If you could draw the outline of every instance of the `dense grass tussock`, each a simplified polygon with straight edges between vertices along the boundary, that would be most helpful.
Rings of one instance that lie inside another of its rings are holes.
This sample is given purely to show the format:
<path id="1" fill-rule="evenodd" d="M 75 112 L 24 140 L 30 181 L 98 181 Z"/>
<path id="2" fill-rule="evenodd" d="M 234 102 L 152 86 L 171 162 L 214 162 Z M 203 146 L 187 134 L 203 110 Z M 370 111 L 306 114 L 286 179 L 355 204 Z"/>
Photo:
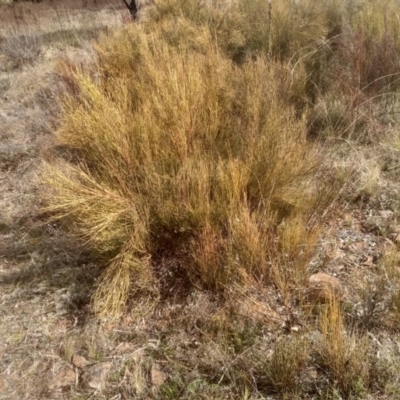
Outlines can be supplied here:
<path id="1" fill-rule="evenodd" d="M 316 145 L 308 142 L 307 135 L 316 131 L 343 134 L 353 130 L 367 101 L 398 91 L 398 81 L 394 69 L 400 47 L 390 30 L 396 30 L 393 16 L 388 13 L 394 2 L 386 0 L 385 14 L 372 15 L 368 5 L 356 2 L 328 1 L 274 2 L 242 0 L 234 3 L 222 2 L 209 6 L 194 0 L 162 0 L 150 9 L 145 21 L 108 34 L 97 44 L 97 63 L 90 71 L 64 64 L 63 75 L 71 90 L 64 100 L 64 116 L 57 137 L 59 143 L 72 152 L 73 163 L 57 160 L 47 167 L 46 179 L 52 189 L 48 208 L 64 219 L 109 263 L 94 297 L 97 312 L 118 313 L 132 293 L 146 294 L 155 299 L 170 273 L 196 285 L 228 293 L 230 288 L 273 283 L 286 303 L 303 283 L 321 220 L 335 190 L 320 169 L 322 160 Z M 382 58 L 381 50 L 390 51 L 390 58 Z M 362 37 L 350 46 L 349 38 Z"/>
<path id="2" fill-rule="evenodd" d="M 183 18 L 176 21 L 177 29 L 189 29 L 193 35 L 177 44 L 165 39 L 162 26 L 150 33 L 140 26 L 130 25 L 100 43 L 98 47 L 99 61 L 95 79 L 80 71 L 73 75 L 76 93 L 65 100 L 65 111 L 58 137 L 59 143 L 76 152 L 76 163 L 60 165 L 59 161 L 48 169 L 47 179 L 54 190 L 49 208 L 66 217 L 100 254 L 111 260 L 95 298 L 98 311 L 117 312 L 126 300 L 132 288 L 143 292 L 153 290 L 158 267 L 168 258 L 193 282 L 208 288 L 223 289 L 232 284 L 244 284 L 252 281 L 273 282 L 281 266 L 305 270 L 315 236 L 315 213 L 321 204 L 321 188 L 312 183 L 320 161 L 316 148 L 307 143 L 305 121 L 296 117 L 293 109 L 285 104 L 292 85 L 290 71 L 285 65 L 269 62 L 264 55 L 236 65 L 215 45 L 209 27 L 200 28 Z"/>

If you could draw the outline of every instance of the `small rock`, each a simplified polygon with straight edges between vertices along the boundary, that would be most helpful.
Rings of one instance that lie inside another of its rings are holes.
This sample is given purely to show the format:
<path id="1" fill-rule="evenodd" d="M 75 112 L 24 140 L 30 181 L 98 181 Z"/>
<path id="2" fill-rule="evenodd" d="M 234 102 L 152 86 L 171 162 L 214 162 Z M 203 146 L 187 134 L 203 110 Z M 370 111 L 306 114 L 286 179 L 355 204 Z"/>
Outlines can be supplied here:
<path id="1" fill-rule="evenodd" d="M 359 252 L 359 251 L 363 250 L 366 245 L 366 243 L 362 241 L 358 241 L 360 242 L 352 243 L 354 244 L 350 245 L 350 249 L 353 251 Z"/>
<path id="2" fill-rule="evenodd" d="M 49 390 L 53 390 L 58 388 L 75 384 L 76 378 L 76 376 L 74 370 L 69 367 L 64 367 L 58 372 L 56 376 L 51 379 L 47 385 Z"/>
<path id="3" fill-rule="evenodd" d="M 111 362 L 103 362 L 96 365 L 89 367 L 85 370 L 84 379 L 88 384 L 89 386 L 98 390 L 101 390 L 104 386 L 112 366 Z"/>
<path id="4" fill-rule="evenodd" d="M 400 234 L 400 225 L 392 225 L 390 228 L 390 230 L 392 233 L 396 233 Z"/>
<path id="5" fill-rule="evenodd" d="M 299 332 L 301 328 L 299 325 L 296 325 L 291 327 L 291 331 L 295 332 Z"/>
<path id="6" fill-rule="evenodd" d="M 114 349 L 111 354 L 112 355 L 118 355 L 126 353 L 132 352 L 133 346 L 131 343 L 127 342 L 120 342 Z"/>
<path id="7" fill-rule="evenodd" d="M 73 365 L 77 367 L 82 369 L 83 368 L 90 364 L 90 362 L 84 357 L 77 354 L 74 354 L 71 361 Z"/>
<path id="8" fill-rule="evenodd" d="M 400 233 L 398 234 L 397 235 L 395 239 L 395 243 L 398 245 L 400 245 Z"/>
<path id="9" fill-rule="evenodd" d="M 326 273 L 322 272 L 318 272 L 318 273 L 311 275 L 308 280 L 308 286 L 306 290 L 306 294 L 308 298 L 311 302 L 325 302 L 331 300 L 335 297 L 343 299 L 347 293 L 345 288 L 342 282 L 337 278 Z"/>
<path id="10" fill-rule="evenodd" d="M 367 256 L 366 260 L 364 261 L 363 261 L 362 265 L 368 266 L 371 267 L 374 265 L 373 258 L 372 256 Z"/>
<path id="11" fill-rule="evenodd" d="M 333 248 L 335 249 L 330 249 L 326 251 L 326 254 L 327 256 L 330 260 L 331 261 L 341 258 L 343 258 L 346 254 L 344 251 L 338 248 Z"/>
<path id="12" fill-rule="evenodd" d="M 382 210 L 380 211 L 379 212 L 380 216 L 382 216 L 384 218 L 389 218 L 393 215 L 393 211 L 391 210 Z"/>
<path id="13" fill-rule="evenodd" d="M 151 381 L 154 387 L 158 388 L 159 387 L 167 380 L 168 376 L 168 375 L 161 370 L 158 364 L 153 364 L 151 370 Z"/>

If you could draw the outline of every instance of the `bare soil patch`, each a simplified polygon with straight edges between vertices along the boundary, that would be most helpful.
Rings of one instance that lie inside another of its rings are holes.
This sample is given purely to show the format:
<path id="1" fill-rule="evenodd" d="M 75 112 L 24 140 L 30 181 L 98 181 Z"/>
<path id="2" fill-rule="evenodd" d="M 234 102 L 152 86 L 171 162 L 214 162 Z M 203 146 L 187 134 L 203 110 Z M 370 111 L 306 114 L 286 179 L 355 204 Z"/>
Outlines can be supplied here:
<path id="1" fill-rule="evenodd" d="M 66 2 L 51 1 L 46 0 L 39 3 L 25 2 L 18 2 L 10 5 L 0 4 L 0 36 L 17 35 L 24 35 L 50 33 L 55 33 L 60 31 L 75 30 L 87 30 L 109 26 L 110 27 L 122 22 L 122 16 L 125 11 L 125 7 L 122 2 L 115 0 L 105 1 L 88 0 L 90 1 L 76 0 L 70 0 Z"/>

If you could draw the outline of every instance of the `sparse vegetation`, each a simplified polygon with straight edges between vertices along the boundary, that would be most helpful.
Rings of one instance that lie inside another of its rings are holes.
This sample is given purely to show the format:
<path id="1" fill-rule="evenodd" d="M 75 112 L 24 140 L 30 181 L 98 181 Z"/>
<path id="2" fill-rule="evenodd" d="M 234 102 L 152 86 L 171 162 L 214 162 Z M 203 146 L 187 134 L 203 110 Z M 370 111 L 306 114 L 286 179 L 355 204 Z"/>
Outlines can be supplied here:
<path id="1" fill-rule="evenodd" d="M 131 22 L 127 11 L 112 11 L 117 17 L 112 21 L 102 17 L 99 3 L 91 13 L 50 8 L 54 21 L 41 22 L 28 9 L 28 3 L 2 6 L 0 33 L 0 108 L 0 179 L 6 189 L 0 193 L 0 286 L 0 332 L 6 345 L 0 344 L 0 399 L 38 398 L 161 399 L 399 399 L 400 252 L 399 121 L 398 116 L 400 80 L 397 69 L 400 58 L 398 0 L 248 1 L 158 0 L 151 4 L 143 0 L 136 22 Z M 48 8 L 45 2 L 30 7 Z"/>
<path id="2" fill-rule="evenodd" d="M 15 67 L 20 67 L 25 64 L 32 64 L 39 56 L 41 52 L 42 41 L 42 37 L 35 34 L 31 35 L 11 36 L 4 38 L 0 44 L 0 51 L 13 63 Z"/>

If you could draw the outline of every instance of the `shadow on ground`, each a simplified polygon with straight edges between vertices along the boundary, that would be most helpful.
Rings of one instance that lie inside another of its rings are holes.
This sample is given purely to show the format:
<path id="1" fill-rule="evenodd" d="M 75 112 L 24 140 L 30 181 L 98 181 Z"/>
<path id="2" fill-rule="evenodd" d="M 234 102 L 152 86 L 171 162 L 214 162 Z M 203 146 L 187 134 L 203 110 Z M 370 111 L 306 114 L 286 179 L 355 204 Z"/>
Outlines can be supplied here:
<path id="1" fill-rule="evenodd" d="M 28 216 L 17 221 L 13 227 L 3 226 L 0 235 L 2 239 L 0 243 L 0 259 L 3 265 L 3 270 L 0 276 L 0 287 L 2 292 L 9 292 L 16 288 L 24 290 L 24 297 L 45 296 L 52 292 L 60 294 L 59 299 L 60 303 L 55 305 L 58 310 L 63 310 L 63 314 L 68 314 L 72 317 L 79 318 L 81 324 L 89 313 L 90 296 L 94 289 L 95 283 L 101 272 L 99 265 L 92 260 L 92 255 L 81 245 L 58 226 L 50 223 L 47 224 Z"/>

